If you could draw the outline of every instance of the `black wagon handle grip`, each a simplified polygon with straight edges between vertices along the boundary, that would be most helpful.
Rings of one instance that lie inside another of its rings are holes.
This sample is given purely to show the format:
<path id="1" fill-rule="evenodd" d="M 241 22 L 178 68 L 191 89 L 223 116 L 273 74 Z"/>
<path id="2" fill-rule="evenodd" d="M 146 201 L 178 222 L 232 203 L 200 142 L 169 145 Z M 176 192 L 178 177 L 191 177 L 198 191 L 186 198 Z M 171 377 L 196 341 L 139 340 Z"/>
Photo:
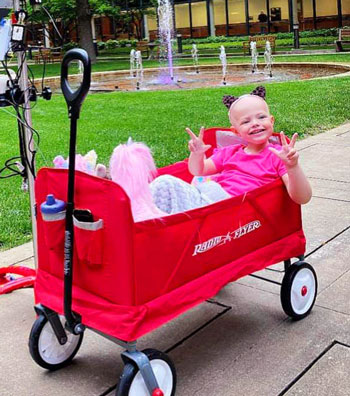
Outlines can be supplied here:
<path id="1" fill-rule="evenodd" d="M 79 48 L 68 50 L 62 61 L 61 70 L 61 89 L 65 99 L 67 103 L 68 109 L 69 117 L 79 119 L 80 109 L 82 104 L 90 88 L 91 78 L 91 61 L 89 56 L 85 50 Z M 81 61 L 83 65 L 83 77 L 82 81 L 80 85 L 77 89 L 73 90 L 69 84 L 68 79 L 68 66 L 71 61 Z"/>

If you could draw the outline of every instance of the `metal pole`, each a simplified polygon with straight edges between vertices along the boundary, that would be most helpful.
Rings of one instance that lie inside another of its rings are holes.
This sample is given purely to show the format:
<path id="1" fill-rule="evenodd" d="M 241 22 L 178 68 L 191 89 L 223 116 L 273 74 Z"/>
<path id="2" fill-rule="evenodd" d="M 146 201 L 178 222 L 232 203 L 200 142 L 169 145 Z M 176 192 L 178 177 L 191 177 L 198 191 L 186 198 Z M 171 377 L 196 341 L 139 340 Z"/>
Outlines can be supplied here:
<path id="1" fill-rule="evenodd" d="M 269 0 L 266 0 L 267 16 L 267 29 L 269 34 L 271 32 L 271 28 L 270 13 L 270 4 Z"/>
<path id="2" fill-rule="evenodd" d="M 315 31 L 317 28 L 317 23 L 316 8 L 316 0 L 313 0 L 312 4 L 313 8 L 313 24 Z"/>
<path id="3" fill-rule="evenodd" d="M 338 19 L 338 28 L 342 28 L 342 2 L 341 0 L 337 0 Z"/>
<path id="4" fill-rule="evenodd" d="M 245 6 L 246 22 L 246 31 L 247 35 L 250 35 L 250 27 L 249 10 L 249 5 L 248 0 L 245 0 Z"/>
<path id="5" fill-rule="evenodd" d="M 225 0 L 225 12 L 226 28 L 226 36 L 229 36 L 229 9 L 228 0 Z"/>
<path id="6" fill-rule="evenodd" d="M 30 128 L 32 127 L 32 120 L 29 100 L 28 83 L 28 74 L 27 63 L 25 57 L 25 52 L 19 51 L 17 54 L 18 67 L 21 72 L 19 80 L 20 89 L 24 94 L 24 106 L 23 115 L 26 125 L 24 125 L 24 140 L 26 155 L 29 163 L 33 164 L 33 168 L 35 171 L 35 163 L 33 163 L 32 154 L 34 147 L 32 136 L 33 133 Z M 29 168 L 27 162 L 24 166 L 26 166 L 28 181 L 28 188 L 30 199 L 30 204 L 32 224 L 33 246 L 35 268 L 37 268 L 37 241 L 35 204 L 34 181 L 34 177 Z M 14 11 L 20 11 L 20 0 L 14 0 Z"/>
<path id="7" fill-rule="evenodd" d="M 193 30 L 192 13 L 192 7 L 191 0 L 189 0 L 189 14 L 190 30 L 190 37 L 193 38 Z"/>
<path id="8" fill-rule="evenodd" d="M 294 41 L 294 47 L 295 49 L 299 49 L 300 48 L 299 37 L 299 24 L 298 17 L 297 0 L 292 0 L 292 13 L 293 23 Z"/>

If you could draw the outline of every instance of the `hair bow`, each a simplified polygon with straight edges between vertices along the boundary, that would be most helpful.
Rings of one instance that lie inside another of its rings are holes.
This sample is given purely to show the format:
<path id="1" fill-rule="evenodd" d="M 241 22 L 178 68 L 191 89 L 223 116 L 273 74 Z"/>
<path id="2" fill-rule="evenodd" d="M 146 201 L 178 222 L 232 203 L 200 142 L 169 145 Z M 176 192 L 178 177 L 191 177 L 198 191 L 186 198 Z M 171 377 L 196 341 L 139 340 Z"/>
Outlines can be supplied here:
<path id="1" fill-rule="evenodd" d="M 229 95 L 225 95 L 222 100 L 224 105 L 229 109 L 234 102 L 241 98 L 241 96 L 237 97 Z M 252 95 L 258 96 L 265 100 L 266 95 L 266 91 L 265 87 L 261 86 L 258 86 L 249 94 Z"/>

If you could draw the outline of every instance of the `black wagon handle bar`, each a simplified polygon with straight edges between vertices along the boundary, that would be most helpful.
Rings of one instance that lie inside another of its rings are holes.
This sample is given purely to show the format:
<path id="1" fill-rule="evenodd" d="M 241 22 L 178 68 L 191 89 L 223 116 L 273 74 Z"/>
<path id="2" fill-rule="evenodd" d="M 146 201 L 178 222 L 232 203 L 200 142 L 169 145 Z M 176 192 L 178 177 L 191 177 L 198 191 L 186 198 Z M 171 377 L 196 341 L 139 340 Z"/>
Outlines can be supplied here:
<path id="1" fill-rule="evenodd" d="M 91 81 L 91 61 L 86 51 L 82 49 L 77 48 L 67 51 L 62 61 L 61 70 L 61 89 L 65 99 L 67 103 L 68 109 L 69 117 L 79 119 L 80 109 L 82 104 L 89 90 Z M 82 81 L 80 85 L 77 89 L 73 90 L 69 84 L 68 79 L 68 66 L 71 61 L 81 61 L 83 65 L 83 77 Z"/>

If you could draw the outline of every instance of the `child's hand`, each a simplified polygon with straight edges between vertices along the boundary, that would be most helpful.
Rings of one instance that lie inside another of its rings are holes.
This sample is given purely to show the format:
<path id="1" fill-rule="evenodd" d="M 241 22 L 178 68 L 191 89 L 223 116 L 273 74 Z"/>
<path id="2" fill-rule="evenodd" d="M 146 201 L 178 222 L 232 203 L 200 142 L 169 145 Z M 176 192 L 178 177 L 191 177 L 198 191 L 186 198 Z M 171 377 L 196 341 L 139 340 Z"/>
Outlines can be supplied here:
<path id="1" fill-rule="evenodd" d="M 289 144 L 287 142 L 284 132 L 280 132 L 280 135 L 282 144 L 282 148 L 281 150 L 277 150 L 273 147 L 269 147 L 269 150 L 272 152 L 282 160 L 287 168 L 291 168 L 295 167 L 298 163 L 299 154 L 298 153 L 294 147 L 297 139 L 298 135 L 297 133 L 294 134 Z"/>
<path id="2" fill-rule="evenodd" d="M 191 139 L 188 143 L 188 147 L 191 152 L 194 153 L 201 154 L 206 152 L 211 146 L 212 145 L 208 145 L 204 144 L 203 137 L 204 131 L 204 127 L 201 127 L 198 138 L 189 128 L 186 128 L 186 131 L 189 135 Z"/>

